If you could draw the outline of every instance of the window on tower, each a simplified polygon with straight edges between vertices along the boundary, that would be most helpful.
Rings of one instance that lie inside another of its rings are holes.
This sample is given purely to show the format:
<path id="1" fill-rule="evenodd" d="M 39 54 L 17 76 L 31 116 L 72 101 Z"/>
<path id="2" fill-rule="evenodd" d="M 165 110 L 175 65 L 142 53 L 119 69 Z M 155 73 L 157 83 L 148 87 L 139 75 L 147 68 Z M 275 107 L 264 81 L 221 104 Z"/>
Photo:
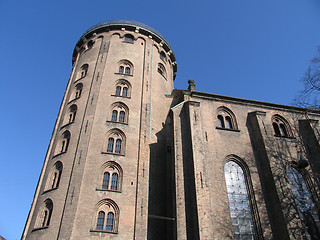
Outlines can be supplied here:
<path id="1" fill-rule="evenodd" d="M 122 173 L 122 169 L 118 163 L 111 161 L 108 162 L 106 162 L 103 166 L 103 171 L 101 183 L 102 183 L 101 186 L 98 187 L 97 190 L 103 190 L 120 191 L 121 189 Z"/>
<path id="2" fill-rule="evenodd" d="M 133 74 L 133 65 L 130 61 L 126 60 L 122 60 L 118 62 L 118 72 L 116 73 L 130 76 L 134 75 Z"/>
<path id="3" fill-rule="evenodd" d="M 70 140 L 70 137 L 71 135 L 69 131 L 65 131 L 61 136 L 57 144 L 56 149 L 55 155 L 60 155 L 58 154 L 66 153 L 68 149 Z"/>
<path id="4" fill-rule="evenodd" d="M 46 228 L 50 225 L 51 216 L 52 216 L 53 207 L 53 203 L 51 199 L 46 199 L 43 204 L 40 208 L 38 214 L 35 225 L 34 230 Z"/>
<path id="5" fill-rule="evenodd" d="M 167 79 L 167 73 L 165 68 L 163 64 L 162 63 L 158 63 L 158 69 L 157 69 L 160 74 L 166 79 Z"/>
<path id="6" fill-rule="evenodd" d="M 117 103 L 113 103 L 110 108 L 110 114 L 109 121 L 113 122 L 124 123 L 128 123 L 128 119 L 129 111 L 128 107 L 123 103 L 121 102 L 115 102 Z"/>
<path id="7" fill-rule="evenodd" d="M 88 71 L 89 65 L 87 64 L 83 64 L 78 72 L 77 76 L 77 80 L 78 80 L 82 78 L 86 77 Z"/>
<path id="8" fill-rule="evenodd" d="M 126 139 L 124 134 L 121 130 L 117 129 L 111 129 L 107 134 L 107 142 L 106 142 L 104 150 L 101 152 L 104 153 L 119 155 L 124 155 L 125 151 L 125 143 Z"/>
<path id="9" fill-rule="evenodd" d="M 131 95 L 131 85 L 127 80 L 121 79 L 117 81 L 116 80 L 115 89 L 115 94 L 112 96 L 123 97 L 129 98 Z"/>
<path id="10" fill-rule="evenodd" d="M 102 199 L 97 205 L 96 222 L 94 228 L 90 231 L 95 232 L 96 232 L 117 233 L 118 229 L 118 225 L 119 213 L 120 213 L 119 208 L 115 202 L 113 200 L 109 199 Z"/>
<path id="11" fill-rule="evenodd" d="M 48 176 L 47 182 L 46 184 L 45 191 L 54 190 L 52 189 L 57 189 L 59 186 L 61 176 L 63 167 L 61 162 L 59 161 L 55 163 L 51 170 L 49 175 Z"/>
<path id="12" fill-rule="evenodd" d="M 124 37 L 124 42 L 129 43 L 134 43 L 134 39 L 133 35 L 129 34 L 126 34 Z"/>

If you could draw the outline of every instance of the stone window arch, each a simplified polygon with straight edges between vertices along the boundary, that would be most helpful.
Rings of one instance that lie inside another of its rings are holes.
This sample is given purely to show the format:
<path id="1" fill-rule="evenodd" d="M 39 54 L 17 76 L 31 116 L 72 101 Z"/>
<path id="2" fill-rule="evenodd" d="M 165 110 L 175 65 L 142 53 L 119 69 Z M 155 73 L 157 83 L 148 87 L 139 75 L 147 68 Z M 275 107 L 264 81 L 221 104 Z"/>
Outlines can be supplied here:
<path id="1" fill-rule="evenodd" d="M 80 71 L 79 69 L 77 76 L 77 80 L 86 77 L 88 70 L 89 66 L 88 64 L 84 64 L 80 67 Z"/>
<path id="2" fill-rule="evenodd" d="M 113 96 L 121 97 L 125 97 L 130 98 L 131 94 L 131 85 L 128 81 L 123 79 L 119 79 L 115 84 L 115 92 Z"/>
<path id="3" fill-rule="evenodd" d="M 162 63 L 158 63 L 158 66 L 157 70 L 166 80 L 167 78 L 167 73 L 165 68 L 163 64 Z"/>
<path id="4" fill-rule="evenodd" d="M 66 131 L 60 136 L 56 149 L 56 155 L 59 154 L 61 154 L 67 152 L 69 145 L 71 135 L 69 131 L 68 130 Z"/>
<path id="5" fill-rule="evenodd" d="M 287 176 L 292 192 L 297 209 L 300 218 L 305 229 L 305 234 L 306 232 L 307 239 L 316 239 L 320 238 L 319 219 L 318 211 L 319 207 L 317 201 L 315 201 L 315 196 L 311 193 L 316 193 L 313 186 L 309 175 L 305 169 L 299 169 L 293 166 L 290 166 L 287 172 Z"/>
<path id="6" fill-rule="evenodd" d="M 49 174 L 46 185 L 45 191 L 56 189 L 60 186 L 59 185 L 62 173 L 63 167 L 62 163 L 59 161 L 57 161 L 52 168 Z"/>
<path id="7" fill-rule="evenodd" d="M 132 63 L 128 60 L 122 60 L 118 62 L 118 72 L 119 74 L 128 75 L 132 76 L 133 75 L 134 67 Z"/>
<path id="8" fill-rule="evenodd" d="M 119 217 L 120 211 L 118 206 L 113 200 L 109 199 L 104 199 L 100 201 L 99 201 L 97 205 L 96 206 L 96 212 L 93 223 L 93 229 L 90 231 L 96 231 L 110 233 L 117 233 L 118 231 Z"/>
<path id="9" fill-rule="evenodd" d="M 230 213 L 231 218 L 233 227 L 234 239 L 262 239 L 263 237 L 259 214 L 255 198 L 252 184 L 249 169 L 242 159 L 234 155 L 229 155 L 226 159 L 224 170 L 226 184 L 229 203 Z"/>
<path id="10" fill-rule="evenodd" d="M 129 43 L 134 43 L 134 36 L 130 34 L 125 34 L 124 37 L 124 42 Z"/>
<path id="11" fill-rule="evenodd" d="M 107 134 L 106 143 L 104 147 L 103 148 L 103 153 L 113 154 L 120 155 L 124 155 L 125 153 L 126 138 L 124 133 L 119 129 L 114 128 L 116 129 L 111 129 Z"/>
<path id="12" fill-rule="evenodd" d="M 77 111 L 77 105 L 74 104 L 70 106 L 64 120 L 64 125 L 73 123 L 75 120 L 76 115 Z"/>
<path id="13" fill-rule="evenodd" d="M 123 171 L 120 165 L 117 163 L 113 161 L 108 161 L 102 166 L 102 170 L 101 175 L 99 179 L 99 182 L 100 186 L 96 189 L 99 190 L 117 191 L 121 191 L 123 175 Z"/>
<path id="14" fill-rule="evenodd" d="M 109 121 L 113 122 L 124 123 L 128 123 L 129 111 L 128 106 L 121 102 L 116 102 L 111 105 L 109 112 Z"/>
<path id="15" fill-rule="evenodd" d="M 80 98 L 80 97 L 82 93 L 83 85 L 82 83 L 78 83 L 75 87 L 72 95 L 72 99 L 70 100 L 75 100 L 79 98 Z"/>
<path id="16" fill-rule="evenodd" d="M 217 110 L 217 116 L 218 124 L 218 128 L 225 129 L 232 129 L 237 130 L 238 128 L 238 127 L 235 115 L 234 114 L 231 110 L 225 107 L 219 107 Z"/>
<path id="17" fill-rule="evenodd" d="M 271 120 L 275 136 L 286 137 L 292 137 L 292 132 L 289 124 L 287 120 L 281 116 L 277 114 L 275 115 L 273 115 Z"/>
<path id="18" fill-rule="evenodd" d="M 35 225 L 35 229 L 40 228 L 45 228 L 49 226 L 53 210 L 53 204 L 52 200 L 48 198 L 49 199 L 46 199 L 40 208 L 38 214 Z"/>

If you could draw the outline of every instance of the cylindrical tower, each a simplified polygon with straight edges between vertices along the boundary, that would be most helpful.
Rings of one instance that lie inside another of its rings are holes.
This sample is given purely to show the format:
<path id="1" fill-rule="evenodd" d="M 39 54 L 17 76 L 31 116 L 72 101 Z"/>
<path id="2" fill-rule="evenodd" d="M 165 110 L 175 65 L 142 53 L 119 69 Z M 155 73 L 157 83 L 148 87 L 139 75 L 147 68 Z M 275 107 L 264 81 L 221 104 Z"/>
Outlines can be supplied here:
<path id="1" fill-rule="evenodd" d="M 22 239 L 146 239 L 148 232 L 148 218 L 150 166 L 150 158 L 160 161 L 165 158 L 166 150 L 163 128 L 172 100 L 170 96 L 177 69 L 175 57 L 169 44 L 157 31 L 143 24 L 132 21 L 109 21 L 97 25 L 89 29 L 80 39 L 76 45 L 72 58 L 73 68 L 60 109 L 36 191 L 23 234 Z"/>

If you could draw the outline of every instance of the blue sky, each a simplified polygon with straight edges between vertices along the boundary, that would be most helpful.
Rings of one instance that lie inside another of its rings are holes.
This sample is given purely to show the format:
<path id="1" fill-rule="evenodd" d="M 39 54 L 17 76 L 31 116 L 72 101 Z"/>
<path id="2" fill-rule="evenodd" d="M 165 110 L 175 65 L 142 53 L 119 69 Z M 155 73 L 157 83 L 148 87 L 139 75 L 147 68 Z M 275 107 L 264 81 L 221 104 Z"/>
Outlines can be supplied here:
<path id="1" fill-rule="evenodd" d="M 190 1 L 186 0 L 138 1 L 110 1 L 103 0 L 79 1 L 44 1 L 32 0 L 26 1 L 0 0 L 0 27 L 1 33 L 0 44 L 1 56 L 0 60 L 1 84 L 0 104 L 2 112 L 0 120 L 1 131 L 0 138 L 1 162 L 0 187 L 0 234 L 9 240 L 20 239 L 28 213 L 59 108 L 72 67 L 71 60 L 73 49 L 78 40 L 87 29 L 102 21 L 118 19 L 136 20 L 146 24 L 159 31 L 168 41 L 174 50 L 177 59 L 178 71 L 174 86 L 179 89 L 186 89 L 189 77 L 195 79 L 196 90 L 218 94 L 289 105 L 302 85 L 299 81 L 320 44 L 320 2 L 315 0 L 232 0 Z"/>

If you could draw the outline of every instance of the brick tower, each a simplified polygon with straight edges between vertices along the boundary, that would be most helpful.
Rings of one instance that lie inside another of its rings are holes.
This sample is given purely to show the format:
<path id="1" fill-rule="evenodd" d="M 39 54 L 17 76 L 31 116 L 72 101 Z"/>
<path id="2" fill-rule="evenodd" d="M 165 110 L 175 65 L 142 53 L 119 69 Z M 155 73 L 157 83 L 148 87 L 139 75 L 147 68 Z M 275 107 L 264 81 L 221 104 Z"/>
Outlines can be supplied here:
<path id="1" fill-rule="evenodd" d="M 73 68 L 59 112 L 22 238 L 24 239 L 147 239 L 147 229 L 156 225 L 161 231 L 162 237 L 170 239 L 170 228 L 156 219 L 167 218 L 173 210 L 162 202 L 168 202 L 172 196 L 170 183 L 164 184 L 152 183 L 151 177 L 166 171 L 166 164 L 159 164 L 159 170 L 156 163 L 166 158 L 167 150 L 165 143 L 166 135 L 163 130 L 172 100 L 170 96 L 177 69 L 175 57 L 170 46 L 161 34 L 146 25 L 132 21 L 109 21 L 96 25 L 85 32 L 76 45 L 72 60 Z M 154 184 L 154 188 L 149 187 L 149 183 Z M 161 203 L 152 206 L 151 202 Z M 152 158 L 155 165 L 150 164 Z"/>

